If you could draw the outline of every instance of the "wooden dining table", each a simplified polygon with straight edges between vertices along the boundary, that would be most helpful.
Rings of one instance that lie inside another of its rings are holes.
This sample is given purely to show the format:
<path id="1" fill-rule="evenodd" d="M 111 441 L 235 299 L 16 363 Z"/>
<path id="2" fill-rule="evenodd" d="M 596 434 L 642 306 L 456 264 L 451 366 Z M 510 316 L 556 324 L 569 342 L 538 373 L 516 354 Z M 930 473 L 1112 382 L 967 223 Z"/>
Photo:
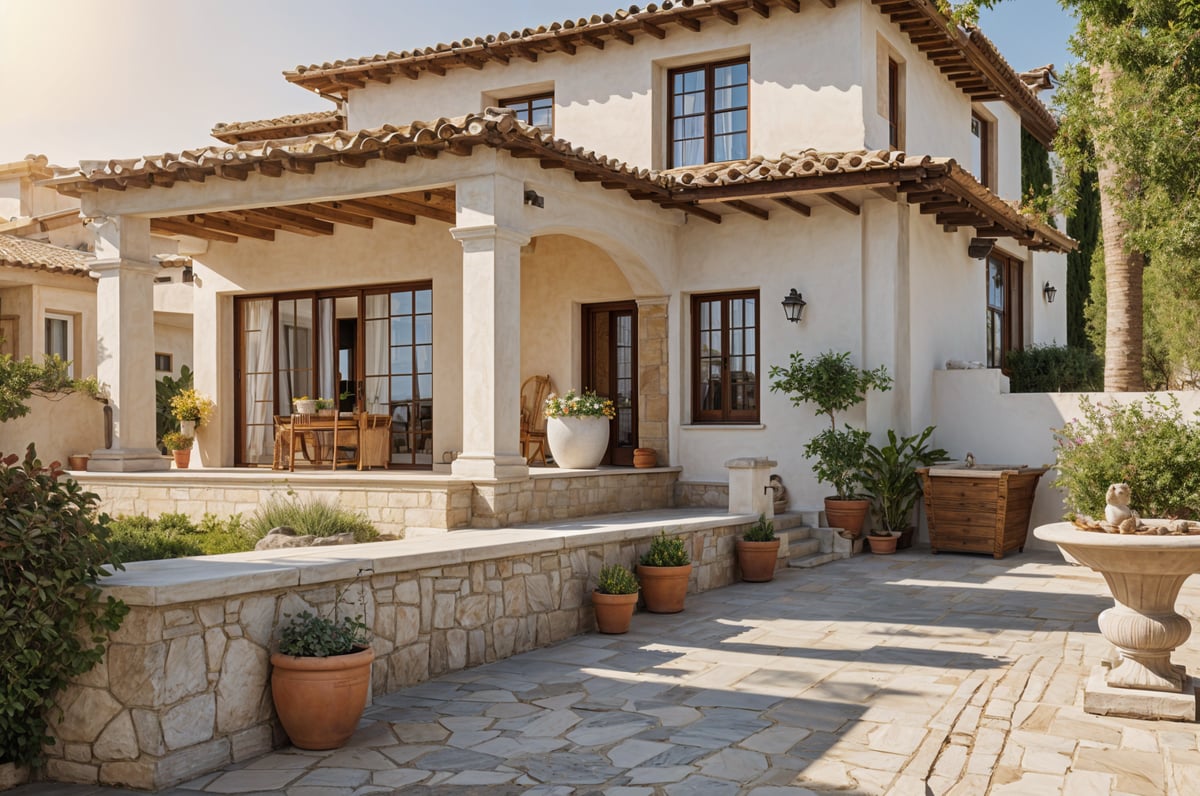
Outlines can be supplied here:
<path id="1" fill-rule="evenodd" d="M 297 446 L 313 466 L 322 467 L 328 462 L 330 469 L 335 470 L 339 465 L 354 464 L 359 471 L 366 467 L 387 466 L 389 457 L 391 417 L 387 415 L 374 415 L 362 412 L 331 414 L 293 414 L 288 419 L 287 430 L 289 438 L 286 442 L 288 449 L 288 470 L 294 472 Z"/>

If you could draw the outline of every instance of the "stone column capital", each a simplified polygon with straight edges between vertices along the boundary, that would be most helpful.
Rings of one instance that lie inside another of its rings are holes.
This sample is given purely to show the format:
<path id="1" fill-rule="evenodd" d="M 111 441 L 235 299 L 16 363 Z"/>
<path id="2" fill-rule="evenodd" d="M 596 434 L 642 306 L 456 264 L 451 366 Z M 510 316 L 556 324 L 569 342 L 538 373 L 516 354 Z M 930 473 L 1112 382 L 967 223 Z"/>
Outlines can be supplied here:
<path id="1" fill-rule="evenodd" d="M 450 232 L 453 238 L 463 244 L 465 251 L 485 251 L 495 247 L 497 240 L 512 243 L 518 246 L 523 246 L 529 243 L 530 239 L 528 235 L 513 229 L 492 224 L 467 227 L 460 226 L 451 228 Z"/>
<path id="2" fill-rule="evenodd" d="M 156 262 L 144 262 L 126 258 L 117 257 L 113 258 L 103 258 L 95 260 L 89 264 L 89 269 L 101 276 L 110 275 L 118 273 L 137 273 L 149 275 L 157 275 L 162 269 L 160 264 Z"/>

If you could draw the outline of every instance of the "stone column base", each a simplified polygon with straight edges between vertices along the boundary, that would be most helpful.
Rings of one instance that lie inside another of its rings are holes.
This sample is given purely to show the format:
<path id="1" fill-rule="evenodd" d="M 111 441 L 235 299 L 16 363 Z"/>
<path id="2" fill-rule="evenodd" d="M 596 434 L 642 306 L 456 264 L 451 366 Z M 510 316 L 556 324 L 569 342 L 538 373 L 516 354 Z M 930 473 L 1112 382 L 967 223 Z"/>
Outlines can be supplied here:
<path id="1" fill-rule="evenodd" d="M 526 478 L 529 474 L 529 467 L 524 457 L 517 455 L 483 455 L 461 454 L 451 463 L 451 473 L 455 476 L 473 479 L 493 479 Z"/>
<path id="2" fill-rule="evenodd" d="M 165 471 L 170 469 L 170 459 L 164 457 L 155 449 L 101 449 L 91 453 L 88 465 L 88 472 L 138 472 Z"/>
<path id="3" fill-rule="evenodd" d="M 1102 664 L 1093 667 L 1084 690 L 1084 710 L 1091 714 L 1119 716 L 1142 719 L 1196 722 L 1197 718 L 1197 680 L 1190 676 L 1186 678 L 1183 691 L 1179 693 L 1107 686 L 1108 666 Z"/>

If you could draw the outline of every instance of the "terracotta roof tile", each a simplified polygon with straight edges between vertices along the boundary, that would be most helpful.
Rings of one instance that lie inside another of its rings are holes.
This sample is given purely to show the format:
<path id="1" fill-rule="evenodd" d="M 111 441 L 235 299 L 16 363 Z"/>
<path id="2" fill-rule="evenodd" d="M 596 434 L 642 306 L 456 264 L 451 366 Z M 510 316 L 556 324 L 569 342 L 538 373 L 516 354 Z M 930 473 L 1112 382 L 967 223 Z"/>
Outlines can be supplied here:
<path id="1" fill-rule="evenodd" d="M 95 259 L 92 254 L 8 235 L 0 234 L 0 265 L 83 276 L 89 276 L 89 263 Z"/>
<path id="2" fill-rule="evenodd" d="M 345 128 L 345 116 L 338 110 L 327 110 L 318 112 L 293 114 L 271 119 L 224 123 L 218 123 L 212 129 L 211 134 L 216 138 L 226 143 L 232 144 L 244 141 L 271 140 L 336 131 Z"/>
<path id="3" fill-rule="evenodd" d="M 902 166 L 924 166 L 936 161 L 928 156 L 911 157 L 900 151 L 874 150 L 862 150 L 847 152 L 821 152 L 811 148 L 782 154 L 779 158 L 757 157 L 741 161 L 709 164 L 664 171 L 663 175 L 679 186 L 699 187 L 711 185 L 729 185 L 747 182 L 762 182 L 795 177 L 840 174 L 898 169 Z M 946 158 L 935 162 L 946 163 Z"/>

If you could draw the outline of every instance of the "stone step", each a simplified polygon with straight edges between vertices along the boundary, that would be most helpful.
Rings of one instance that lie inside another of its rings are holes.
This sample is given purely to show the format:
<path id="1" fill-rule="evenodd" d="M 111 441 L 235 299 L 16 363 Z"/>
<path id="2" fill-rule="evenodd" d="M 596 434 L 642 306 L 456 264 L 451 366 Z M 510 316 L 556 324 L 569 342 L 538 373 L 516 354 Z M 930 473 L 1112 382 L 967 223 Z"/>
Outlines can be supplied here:
<path id="1" fill-rule="evenodd" d="M 811 554 L 796 558 L 791 558 L 788 562 L 788 568 L 811 568 L 825 564 L 841 558 L 833 553 L 825 553 L 815 552 Z"/>
<path id="2" fill-rule="evenodd" d="M 809 529 L 798 529 L 788 532 L 788 542 L 787 553 L 790 559 L 797 559 L 821 552 L 821 544 L 820 540 L 811 536 Z M 798 537 L 793 535 L 798 531 L 803 531 L 805 535 Z"/>

